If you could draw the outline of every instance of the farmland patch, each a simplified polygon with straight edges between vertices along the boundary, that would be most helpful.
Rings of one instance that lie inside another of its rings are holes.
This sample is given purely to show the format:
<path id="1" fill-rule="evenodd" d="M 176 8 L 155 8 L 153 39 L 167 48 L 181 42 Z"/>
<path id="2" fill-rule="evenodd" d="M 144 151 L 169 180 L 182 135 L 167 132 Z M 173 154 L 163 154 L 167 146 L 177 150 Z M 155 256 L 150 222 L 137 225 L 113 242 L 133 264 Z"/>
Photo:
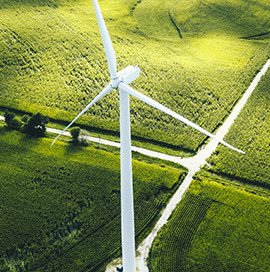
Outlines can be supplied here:
<path id="1" fill-rule="evenodd" d="M 268 255 L 270 238 L 268 230 L 270 222 L 269 219 L 269 210 L 270 206 L 269 195 L 269 190 L 265 190 L 262 197 L 259 192 L 243 186 L 236 186 L 232 183 L 227 183 L 226 179 L 211 177 L 211 175 L 205 176 L 197 174 L 186 195 L 179 205 L 168 223 L 160 232 L 155 240 L 149 260 L 151 271 L 242 271 L 246 270 L 251 271 L 268 271 L 270 266 Z M 205 210 L 200 200 L 201 199 L 211 199 L 211 203 L 197 229 L 195 224 L 183 224 L 183 222 L 194 220 L 192 216 L 185 211 L 192 210 L 195 214 L 197 210 Z M 174 241 L 181 241 L 196 229 L 195 235 L 193 237 L 188 248 L 179 245 Z M 192 194 L 194 200 L 197 199 L 198 209 L 193 204 L 193 209 L 188 200 Z M 184 232 L 177 233 L 176 229 L 184 228 Z M 170 238 L 176 236 L 177 240 Z"/>
<path id="2" fill-rule="evenodd" d="M 234 176 L 241 179 L 244 182 L 256 184 L 262 184 L 269 188 L 270 172 L 270 148 L 269 150 L 270 143 L 270 121 L 270 113 L 269 109 L 270 95 L 270 71 L 268 70 L 247 102 L 247 103 L 233 125 L 225 139 L 229 141 L 237 138 L 236 145 L 246 152 L 245 156 L 239 156 L 233 152 L 231 152 L 220 147 L 209 160 L 212 166 L 212 170 L 218 173 Z"/>
<path id="3" fill-rule="evenodd" d="M 0 72 L 0 102 L 2 106 L 33 113 L 40 112 L 56 120 L 69 121 L 97 95 L 108 82 L 109 75 L 106 60 L 93 9 L 89 3 L 82 1 L 61 2 L 57 8 L 42 4 L 30 5 L 13 5 L 14 1 L 9 4 L 5 1 L 5 8 L 1 9 Z M 190 37 L 174 42 L 152 39 L 142 34 L 133 18 L 131 10 L 137 1 L 129 2 L 122 0 L 116 5 L 111 1 L 101 1 L 101 6 L 117 54 L 118 70 L 130 64 L 138 64 L 142 72 L 134 87 L 143 93 L 153 98 L 206 129 L 213 132 L 228 114 L 247 86 L 268 57 L 269 49 L 266 41 L 260 43 L 228 36 L 223 33 Z M 132 98 L 131 109 L 132 134 L 136 136 L 152 140 L 161 144 L 166 143 L 172 146 L 193 152 L 205 141 L 205 137 L 173 119 Z M 114 91 L 93 107 L 77 123 L 105 130 L 119 132 L 118 93 Z M 138 8 L 147 0 L 136 6 L 135 13 Z M 162 5 L 159 0 L 155 5 Z"/>
<path id="4" fill-rule="evenodd" d="M 187 261 L 189 250 L 192 244 L 192 241 L 199 227 L 212 203 L 211 198 L 206 198 L 196 195 L 187 194 L 185 198 L 181 202 L 171 216 L 169 223 L 164 227 L 158 235 L 153 244 L 150 255 L 150 263 L 151 271 L 189 271 L 189 265 Z"/>
<path id="5" fill-rule="evenodd" d="M 196 35 L 200 36 L 219 33 L 220 34 L 241 37 L 248 37 L 262 34 L 268 32 L 270 27 L 269 21 L 270 15 L 269 9 L 270 7 L 268 1 L 264 0 L 254 1 L 235 0 L 227 1 L 208 0 L 204 1 L 199 0 L 185 1 L 169 0 L 171 1 L 155 0 L 145 0 L 135 9 L 135 18 L 140 28 L 145 34 L 158 39 L 169 39 L 174 40 L 178 38 L 179 32 L 181 32 L 183 38 Z"/>
<path id="6" fill-rule="evenodd" d="M 41 138 L 29 138 L 15 131 L 11 132 L 1 126 L 0 130 L 1 136 L 0 164 L 1 196 L 0 206 L 2 213 L 0 232 L 0 270 L 15 271 L 22 269 L 29 271 L 49 271 L 53 268 L 59 271 L 79 271 L 83 270 L 96 271 L 110 258 L 120 253 L 121 247 L 120 232 L 120 175 L 119 156 L 94 148 L 73 147 L 62 143 L 58 143 L 50 149 L 51 139 Z M 153 164 L 147 164 L 143 162 L 133 161 L 136 234 L 137 241 L 141 240 L 149 231 L 149 225 L 156 220 L 160 211 L 185 175 L 185 169 L 163 168 Z"/>

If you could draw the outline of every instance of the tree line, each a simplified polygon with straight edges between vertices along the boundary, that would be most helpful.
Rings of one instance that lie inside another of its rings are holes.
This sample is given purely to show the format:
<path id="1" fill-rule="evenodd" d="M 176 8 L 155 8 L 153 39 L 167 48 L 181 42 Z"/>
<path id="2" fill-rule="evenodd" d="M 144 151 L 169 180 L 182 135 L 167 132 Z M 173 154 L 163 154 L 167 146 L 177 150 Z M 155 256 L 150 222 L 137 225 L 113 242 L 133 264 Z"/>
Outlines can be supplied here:
<path id="1" fill-rule="evenodd" d="M 40 113 L 35 114 L 31 116 L 27 115 L 23 115 L 20 119 L 20 117 L 15 115 L 15 113 L 8 111 L 6 111 L 4 115 L 5 121 L 9 129 L 16 130 L 20 131 L 34 137 L 44 137 L 46 132 L 46 125 L 48 124 L 49 120 L 48 116 L 43 115 Z M 88 145 L 86 140 L 84 136 L 80 136 L 81 131 L 80 127 L 76 126 L 78 127 L 73 127 L 70 132 L 71 134 L 72 139 L 71 143 L 75 145 L 81 145 L 86 146 Z"/>

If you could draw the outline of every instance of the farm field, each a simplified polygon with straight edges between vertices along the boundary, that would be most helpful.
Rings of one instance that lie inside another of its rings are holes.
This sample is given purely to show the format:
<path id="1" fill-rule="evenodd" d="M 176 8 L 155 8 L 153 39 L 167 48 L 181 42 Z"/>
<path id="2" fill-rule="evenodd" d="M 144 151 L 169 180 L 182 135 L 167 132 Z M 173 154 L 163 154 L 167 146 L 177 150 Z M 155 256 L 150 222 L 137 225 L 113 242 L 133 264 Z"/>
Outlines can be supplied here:
<path id="1" fill-rule="evenodd" d="M 269 245 L 270 239 L 269 230 L 269 223 L 270 193 L 268 189 L 263 190 L 250 186 L 244 186 L 233 180 L 229 180 L 203 171 L 197 174 L 184 198 L 173 213 L 168 223 L 160 232 L 153 245 L 149 260 L 150 271 L 216 271 L 269 271 L 270 265 L 268 254 L 270 249 Z"/>
<path id="2" fill-rule="evenodd" d="M 160 0 L 143 0 L 141 4 L 135 10 L 135 19 L 141 30 L 148 35 L 155 38 L 173 40 L 190 36 L 205 36 L 215 34 L 219 34 L 227 36 L 235 36 L 239 38 L 250 38 L 264 40 L 270 37 L 269 29 L 270 25 L 269 20 L 269 10 L 270 6 L 269 1 L 265 0 L 250 1 L 240 0 L 231 0 L 227 1 L 213 0 L 208 0 L 204 1 L 196 0 L 183 1 L 171 0 L 166 1 Z"/>
<path id="3" fill-rule="evenodd" d="M 267 1 L 241 1 L 234 17 L 245 12 L 236 27 L 229 25 L 232 20 L 227 16 L 235 6 L 235 1 L 226 2 L 226 14 L 216 13 L 214 1 L 206 1 L 204 10 L 194 1 L 189 2 L 189 12 L 182 11 L 182 6 L 174 1 L 166 1 L 165 8 L 159 9 L 165 1 L 146 1 L 111 0 L 99 2 L 116 51 L 119 70 L 130 64 L 138 64 L 143 72 L 133 87 L 139 90 L 195 122 L 210 131 L 214 131 L 226 116 L 269 56 L 269 37 L 265 35 L 256 39 L 238 39 L 242 37 L 259 35 L 258 30 L 264 32 L 268 29 L 270 16 Z M 25 1 L 7 1 L 1 0 L 0 21 L 1 28 L 0 49 L 0 105 L 6 107 L 33 113 L 40 112 L 56 120 L 70 121 L 109 81 L 105 56 L 91 2 L 84 0 L 73 1 L 63 0 L 43 1 L 39 0 Z M 206 138 L 202 135 L 161 113 L 132 98 L 131 105 L 132 133 L 136 136 L 171 145 L 194 153 Z M 111 131 L 119 131 L 118 92 L 113 92 L 90 110 L 78 123 Z M 208 15 L 215 13 L 216 17 L 211 25 L 212 29 L 204 29 L 205 23 L 191 33 L 191 24 L 196 25 Z M 151 18 L 150 30 L 146 28 L 145 18 Z M 155 23 L 154 15 L 162 19 L 160 24 Z M 190 15 L 185 20 L 180 16 L 183 12 Z M 178 36 L 177 27 L 181 29 L 182 39 Z M 199 18 L 195 16 L 199 9 L 201 12 Z M 253 11 L 257 16 L 250 15 Z"/>
<path id="4" fill-rule="evenodd" d="M 247 153 L 241 156 L 220 146 L 214 154 L 208 159 L 209 165 L 196 174 L 191 186 L 173 214 L 169 222 L 160 232 L 153 245 L 149 263 L 152 271 L 269 271 L 270 264 L 268 256 L 270 236 L 268 235 L 269 223 L 270 194 L 269 187 L 269 127 L 269 92 L 270 74 L 269 69 L 259 83 L 225 138 L 225 142 L 237 138 L 236 145 Z"/>
<path id="5" fill-rule="evenodd" d="M 129 65 L 140 65 L 141 74 L 133 87 L 213 133 L 222 123 L 255 76 L 270 56 L 270 5 L 268 0 L 182 0 L 98 0 L 115 48 L 119 70 Z M 16 131 L 8 131 L 0 122 L 0 207 L 2 216 L 0 222 L 0 271 L 83 271 L 101 272 L 109 260 L 120 255 L 119 154 L 113 148 L 105 150 L 95 148 L 97 144 L 87 147 L 72 147 L 65 137 L 50 149 L 51 138 L 29 138 Z M 209 160 L 209 166 L 197 174 L 188 192 L 154 242 L 149 261 L 151 271 L 269 271 L 269 207 L 269 157 L 270 133 L 269 96 L 270 72 L 268 71 L 224 140 L 246 152 L 245 157 L 220 146 Z M 9 108 L 20 114 L 39 112 L 48 116 L 55 127 L 62 127 L 76 116 L 109 82 L 109 74 L 92 2 L 88 0 L 0 0 L 0 113 Z M 140 242 L 151 230 L 161 211 L 186 174 L 186 170 L 167 163 L 135 154 L 133 164 L 136 231 L 136 241 Z M 144 147 L 161 149 L 188 155 L 195 154 L 207 139 L 205 136 L 131 97 L 131 122 L 133 138 Z M 91 108 L 78 122 L 81 127 L 89 129 L 93 134 L 106 133 L 108 138 L 116 139 L 119 131 L 119 113 L 118 92 L 114 91 Z"/>
<path id="6" fill-rule="evenodd" d="M 223 148 L 220 146 L 214 154 L 210 157 L 209 162 L 211 165 L 211 171 L 224 175 L 234 176 L 246 183 L 257 184 L 265 187 L 269 189 L 270 187 L 270 112 L 269 108 L 270 98 L 270 71 L 268 70 L 264 77 L 263 77 L 242 111 L 224 140 L 230 141 L 234 139 L 237 146 L 246 152 L 245 156 L 240 156 Z"/>
<path id="7" fill-rule="evenodd" d="M 0 205 L 1 209 L 0 232 L 0 271 L 98 271 L 105 262 L 120 252 L 120 175 L 119 156 L 102 150 L 90 147 L 74 147 L 70 144 L 59 142 L 53 147 L 48 148 L 52 140 L 47 138 L 29 138 L 18 132 L 11 132 L 4 127 L 0 127 L 0 160 L 1 198 Z M 137 243 L 149 232 L 150 226 L 157 218 L 160 211 L 185 176 L 185 170 L 171 167 L 160 167 L 155 164 L 133 161 L 136 232 Z"/>

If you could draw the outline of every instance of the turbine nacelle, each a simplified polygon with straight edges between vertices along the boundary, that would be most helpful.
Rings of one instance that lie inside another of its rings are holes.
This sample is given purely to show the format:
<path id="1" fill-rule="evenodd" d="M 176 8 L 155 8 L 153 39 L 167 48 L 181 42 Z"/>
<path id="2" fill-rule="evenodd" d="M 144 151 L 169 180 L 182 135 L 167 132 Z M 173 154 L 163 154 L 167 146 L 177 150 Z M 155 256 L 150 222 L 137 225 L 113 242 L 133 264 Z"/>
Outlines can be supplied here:
<path id="1" fill-rule="evenodd" d="M 140 74 L 140 68 L 137 66 L 132 66 L 132 65 L 125 68 L 119 72 L 117 73 L 117 77 L 112 79 L 110 83 L 110 86 L 114 89 L 118 88 L 119 84 L 122 82 L 128 85 L 138 78 Z"/>

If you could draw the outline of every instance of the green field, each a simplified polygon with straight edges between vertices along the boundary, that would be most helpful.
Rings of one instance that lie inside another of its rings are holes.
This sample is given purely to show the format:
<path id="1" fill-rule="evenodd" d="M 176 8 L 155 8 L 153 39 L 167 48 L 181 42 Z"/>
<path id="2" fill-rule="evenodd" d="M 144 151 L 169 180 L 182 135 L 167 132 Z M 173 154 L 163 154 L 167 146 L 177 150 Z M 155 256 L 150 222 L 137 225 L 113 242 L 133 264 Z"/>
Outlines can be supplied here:
<path id="1" fill-rule="evenodd" d="M 240 156 L 233 152 L 228 151 L 220 146 L 215 153 L 209 160 L 212 166 L 211 170 L 219 174 L 234 176 L 240 179 L 244 182 L 262 185 L 265 187 L 270 188 L 270 114 L 269 106 L 270 98 L 270 71 L 268 70 L 264 77 L 263 77 L 234 124 L 225 139 L 230 142 L 233 138 L 235 140 L 235 144 L 246 152 L 245 156 Z"/>
<path id="2" fill-rule="evenodd" d="M 269 222 L 270 195 L 269 191 L 258 190 L 255 188 L 244 186 L 217 176 L 202 172 L 196 176 L 188 192 L 184 198 L 173 213 L 168 223 L 160 232 L 153 245 L 149 260 L 150 270 L 156 272 L 160 271 L 164 272 L 169 271 L 201 271 L 269 271 L 270 267 L 270 262 L 268 257 L 270 248 Z"/>
<path id="3" fill-rule="evenodd" d="M 160 232 L 154 242 L 149 260 L 151 271 L 260 271 L 269 271 L 270 265 L 268 256 L 270 239 L 269 232 L 269 216 L 270 200 L 269 183 L 270 177 L 269 173 L 270 160 L 269 162 L 270 126 L 269 103 L 270 71 L 267 71 L 256 88 L 225 138 L 229 142 L 234 141 L 236 146 L 245 151 L 245 155 L 240 155 L 219 145 L 217 150 L 208 161 L 210 165 L 196 175 L 192 184 L 184 198 L 180 203 L 167 224 Z"/>
<path id="4" fill-rule="evenodd" d="M 211 22 L 211 31 L 204 28 L 206 22 L 192 34 L 183 25 L 181 14 L 186 13 L 181 4 L 174 1 L 147 1 L 99 1 L 116 51 L 119 70 L 130 64 L 138 64 L 142 71 L 140 78 L 134 84 L 135 88 L 195 122 L 210 131 L 214 131 L 226 116 L 269 56 L 269 39 L 265 37 L 259 40 L 247 39 L 239 39 L 239 37 L 259 34 L 258 29 L 265 32 L 269 25 L 269 10 L 267 13 L 267 1 L 240 1 L 238 12 L 246 11 L 239 21 L 238 27 L 229 28 L 230 18 L 224 19 L 234 6 L 236 1 L 225 2 L 227 13 L 223 16 L 213 11 L 213 1 L 204 2 L 206 6 L 203 10 L 193 1 L 185 6 L 191 15 L 185 18 L 187 24 L 200 22 L 209 15 L 214 14 L 217 18 Z M 39 111 L 57 120 L 71 121 L 109 81 L 109 75 L 99 32 L 91 1 L 82 0 L 72 1 L 65 0 L 40 1 L 7 1 L 1 0 L 0 21 L 1 30 L 0 35 L 0 105 L 33 113 Z M 194 152 L 204 142 L 205 136 L 132 98 L 131 105 L 132 133 L 137 136 L 189 150 Z M 115 131 L 119 130 L 118 92 L 113 92 L 90 110 L 79 122 L 92 127 Z M 184 37 L 179 39 L 176 24 Z M 167 11 L 171 12 L 175 25 L 171 21 Z M 199 9 L 200 17 L 195 16 Z M 253 10 L 257 17 L 252 16 Z"/>
<path id="5" fill-rule="evenodd" d="M 269 38 L 270 31 L 269 12 L 270 6 L 269 1 L 265 0 L 250 1 L 240 0 L 231 0 L 227 1 L 221 0 L 208 0 L 204 1 L 196 0 L 183 1 L 173 0 L 143 0 L 135 11 L 135 15 L 136 21 L 142 31 L 146 34 L 157 39 L 179 40 L 179 38 L 183 39 L 187 37 L 215 35 L 235 36 L 239 38 L 250 38 L 263 40 Z"/>
<path id="6" fill-rule="evenodd" d="M 37 139 L 32 139 L 17 132 L 11 132 L 0 126 L 0 162 L 1 198 L 0 205 L 1 209 L 0 232 L 0 271 L 95 271 L 113 256 L 120 253 L 121 246 L 120 239 L 120 175 L 119 156 L 102 150 L 90 147 L 86 148 L 74 147 L 70 144 L 58 142 L 53 148 L 48 148 L 52 140 L 47 138 Z M 156 220 L 160 211 L 182 180 L 185 174 L 185 169 L 168 167 L 160 167 L 155 164 L 133 161 L 136 232 L 137 242 L 141 240 L 150 230 L 151 223 Z"/>
<path id="7" fill-rule="evenodd" d="M 268 0 L 98 0 L 116 52 L 119 71 L 129 65 L 139 65 L 141 73 L 133 87 L 213 133 L 219 127 L 270 56 L 270 4 Z M 0 120 L 0 211 L 0 272 L 26 271 L 101 272 L 109 261 L 121 254 L 120 225 L 119 151 L 109 147 L 106 151 L 92 144 L 88 147 L 72 146 L 65 137 L 50 149 L 53 135 L 47 133 L 47 138 L 30 138 L 16 131 L 9 131 Z M 228 134 L 224 139 L 247 153 L 243 156 L 220 146 L 209 160 L 210 166 L 198 173 L 190 188 L 155 241 L 149 259 L 150 271 L 269 271 L 269 237 L 269 165 L 270 125 L 269 103 L 270 71 L 263 78 Z M 51 118 L 50 126 L 62 128 L 78 114 L 109 82 L 109 73 L 92 2 L 88 0 L 0 0 L 0 114 L 7 108 L 20 114 L 41 112 Z M 186 170 L 172 164 L 134 154 L 133 160 L 136 237 L 137 244 L 150 232 L 161 211 L 186 174 Z M 205 143 L 205 136 L 131 97 L 131 126 L 136 145 L 165 151 L 193 154 Z M 89 110 L 77 123 L 96 136 L 106 132 L 106 138 L 118 141 L 119 125 L 119 94 L 114 90 Z"/>
<path id="8" fill-rule="evenodd" d="M 269 218 L 270 198 L 269 187 L 269 154 L 269 145 L 270 141 L 269 126 L 270 117 L 269 112 L 269 96 L 270 72 L 268 71 L 263 77 L 225 138 L 228 142 L 235 141 L 235 145 L 246 152 L 244 156 L 220 146 L 208 161 L 212 165 L 207 167 L 213 174 L 202 170 L 196 177 L 183 200 L 178 206 L 167 225 L 162 229 L 154 243 L 149 260 L 151 271 L 269 271 L 270 265 L 268 255 L 270 238 L 268 230 L 270 225 Z"/>

